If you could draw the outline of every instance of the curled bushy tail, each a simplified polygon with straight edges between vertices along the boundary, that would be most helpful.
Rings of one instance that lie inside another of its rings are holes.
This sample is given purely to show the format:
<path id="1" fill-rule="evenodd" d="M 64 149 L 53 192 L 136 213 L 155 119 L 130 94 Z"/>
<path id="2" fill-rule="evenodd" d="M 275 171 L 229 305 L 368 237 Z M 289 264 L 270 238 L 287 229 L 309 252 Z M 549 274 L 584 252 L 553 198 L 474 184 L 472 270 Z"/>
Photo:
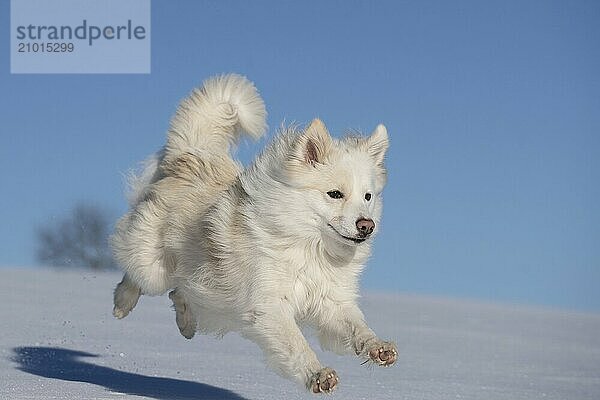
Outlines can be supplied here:
<path id="1" fill-rule="evenodd" d="M 266 131 L 266 112 L 264 104 L 253 83 L 244 77 L 236 74 L 228 74 L 210 78 L 204 82 L 202 87 L 193 90 L 189 96 L 182 100 L 171 122 L 166 145 L 163 150 L 151 156 L 144 162 L 140 171 L 130 173 L 128 177 L 128 203 L 133 207 L 145 196 L 150 184 L 160 178 L 159 166 L 168 165 L 187 153 L 191 154 L 205 160 L 209 159 L 213 156 L 222 157 L 227 155 L 231 144 L 236 142 L 243 132 L 258 140 Z"/>
<path id="2" fill-rule="evenodd" d="M 266 112 L 264 104 L 253 83 L 242 76 L 235 74 L 228 74 L 215 77 L 206 80 L 201 88 L 193 90 L 191 94 L 181 102 L 175 115 L 172 119 L 165 150 L 165 160 L 173 160 L 183 153 L 202 154 L 223 154 L 228 152 L 230 144 L 236 142 L 243 132 L 256 139 L 262 136 L 266 130 Z"/>

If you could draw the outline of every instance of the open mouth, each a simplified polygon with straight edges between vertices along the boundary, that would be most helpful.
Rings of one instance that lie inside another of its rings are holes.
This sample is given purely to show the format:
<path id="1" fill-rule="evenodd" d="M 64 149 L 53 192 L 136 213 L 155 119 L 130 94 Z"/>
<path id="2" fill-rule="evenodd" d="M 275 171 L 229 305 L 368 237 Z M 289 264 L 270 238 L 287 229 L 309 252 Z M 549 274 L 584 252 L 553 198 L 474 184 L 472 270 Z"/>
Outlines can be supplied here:
<path id="1" fill-rule="evenodd" d="M 345 236 L 343 235 L 339 232 L 330 224 L 327 225 L 341 237 L 345 239 L 353 242 L 358 244 L 363 242 L 367 239 L 365 238 L 356 238 Z"/>

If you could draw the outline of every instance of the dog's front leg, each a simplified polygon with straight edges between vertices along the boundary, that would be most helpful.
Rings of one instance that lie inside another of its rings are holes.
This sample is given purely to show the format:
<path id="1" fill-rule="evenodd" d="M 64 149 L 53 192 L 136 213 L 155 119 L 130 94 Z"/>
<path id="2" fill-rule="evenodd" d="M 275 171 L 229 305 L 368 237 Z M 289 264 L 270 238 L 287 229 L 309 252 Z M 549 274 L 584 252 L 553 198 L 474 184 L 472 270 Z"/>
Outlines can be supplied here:
<path id="1" fill-rule="evenodd" d="M 320 341 L 323 348 L 334 351 L 338 353 L 344 353 L 351 352 L 366 360 L 382 366 L 390 366 L 397 360 L 398 352 L 395 344 L 391 342 L 379 339 L 366 323 L 362 312 L 356 304 L 338 305 L 331 304 L 326 308 L 327 312 L 322 315 L 318 328 Z"/>
<path id="2" fill-rule="evenodd" d="M 310 347 L 297 325 L 292 311 L 288 304 L 282 302 L 254 312 L 254 322 L 243 330 L 243 334 L 261 347 L 265 354 L 269 365 L 281 375 L 287 378 L 292 379 L 305 386 L 314 393 L 331 392 L 338 383 L 337 373 L 332 369 L 322 367 L 315 354 Z"/>

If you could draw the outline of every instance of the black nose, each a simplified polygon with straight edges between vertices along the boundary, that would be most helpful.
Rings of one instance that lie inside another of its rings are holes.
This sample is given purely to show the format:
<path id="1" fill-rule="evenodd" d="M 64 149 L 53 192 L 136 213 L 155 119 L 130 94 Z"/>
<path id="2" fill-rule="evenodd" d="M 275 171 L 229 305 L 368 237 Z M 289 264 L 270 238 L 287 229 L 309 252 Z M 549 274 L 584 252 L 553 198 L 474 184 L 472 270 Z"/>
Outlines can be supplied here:
<path id="1" fill-rule="evenodd" d="M 370 219 L 361 218 L 356 221 L 356 226 L 358 230 L 361 235 L 366 236 L 372 233 L 374 229 L 375 225 L 374 221 Z"/>

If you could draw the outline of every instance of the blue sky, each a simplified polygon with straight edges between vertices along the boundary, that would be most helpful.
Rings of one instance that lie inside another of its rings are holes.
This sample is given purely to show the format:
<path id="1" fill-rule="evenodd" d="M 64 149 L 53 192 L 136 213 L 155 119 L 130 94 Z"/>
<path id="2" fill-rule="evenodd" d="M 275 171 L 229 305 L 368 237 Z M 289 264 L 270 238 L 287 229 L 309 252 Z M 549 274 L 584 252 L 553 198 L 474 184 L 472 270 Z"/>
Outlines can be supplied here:
<path id="1" fill-rule="evenodd" d="M 381 122 L 387 126 L 392 141 L 387 164 L 390 177 L 386 190 L 383 227 L 363 279 L 364 288 L 472 298 L 600 311 L 600 23 L 600 3 L 594 1 L 402 2 L 397 1 L 257 2 L 152 1 L 152 73 L 148 75 L 10 75 L 9 57 L 0 58 L 0 82 L 2 195 L 0 201 L 0 266 L 35 266 L 34 226 L 61 218 L 76 201 L 92 202 L 109 208 L 117 215 L 125 210 L 122 173 L 162 145 L 169 120 L 179 100 L 204 79 L 221 72 L 240 72 L 255 82 L 267 103 L 271 136 L 283 120 L 305 123 L 318 115 L 334 133 L 340 134 L 350 127 L 368 132 Z M 9 55 L 9 9 L 7 0 L 0 5 L 0 54 Z M 241 144 L 238 154 L 246 163 L 265 142 Z"/>

